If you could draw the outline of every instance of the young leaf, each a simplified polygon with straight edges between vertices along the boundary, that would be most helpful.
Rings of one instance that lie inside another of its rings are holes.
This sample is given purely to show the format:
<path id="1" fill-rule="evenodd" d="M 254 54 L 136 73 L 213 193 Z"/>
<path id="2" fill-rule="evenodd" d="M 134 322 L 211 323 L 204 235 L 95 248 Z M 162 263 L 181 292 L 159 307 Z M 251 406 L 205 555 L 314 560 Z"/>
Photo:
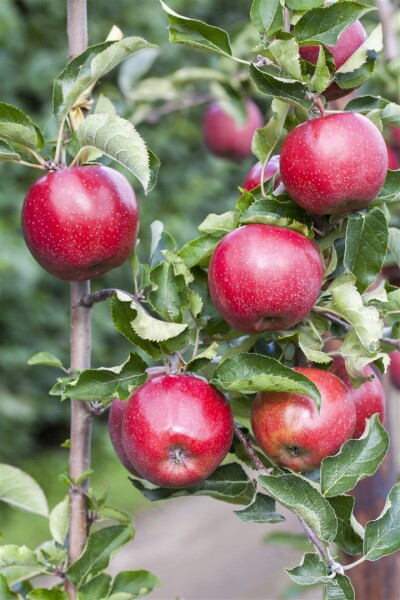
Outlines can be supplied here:
<path id="1" fill-rule="evenodd" d="M 271 60 L 288 74 L 291 78 L 302 81 L 303 80 L 303 76 L 300 63 L 299 46 L 295 38 L 289 34 L 283 39 L 276 39 L 269 44 L 266 50 L 260 53 Z"/>
<path id="2" fill-rule="evenodd" d="M 259 223 L 287 228 L 297 231 L 307 237 L 313 237 L 312 223 L 307 213 L 292 201 L 290 197 L 286 195 L 273 196 L 273 195 L 253 203 L 248 209 L 244 211 L 240 218 L 240 224 Z"/>
<path id="3" fill-rule="evenodd" d="M 350 580 L 347 576 L 338 574 L 334 577 L 336 578 L 331 579 L 324 584 L 323 593 L 323 600 L 355 600 L 355 593 L 352 585 Z"/>
<path id="4" fill-rule="evenodd" d="M 21 156 L 17 153 L 14 150 L 8 143 L 2 140 L 0 140 L 0 161 L 9 162 L 9 161 L 14 162 L 19 161 L 21 160 Z"/>
<path id="5" fill-rule="evenodd" d="M 292 32 L 302 45 L 306 45 L 313 41 L 332 46 L 335 45 L 340 34 L 359 18 L 375 8 L 357 2 L 349 1 L 345 2 L 338 2 L 325 7 L 319 7 L 311 9 L 303 15 L 293 28 Z"/>
<path id="6" fill-rule="evenodd" d="M 0 102 L 0 139 L 16 144 L 20 146 L 25 146 L 31 149 L 37 150 L 43 148 L 43 137 L 39 129 L 33 122 L 28 115 L 19 109 L 6 103 Z M 4 151 L 7 149 L 3 146 Z"/>
<path id="7" fill-rule="evenodd" d="M 373 475 L 381 463 L 387 452 L 389 445 L 389 436 L 379 421 L 378 415 L 374 414 L 367 422 L 367 426 L 363 435 L 358 439 L 353 439 L 346 441 L 337 455 L 324 458 L 321 465 L 321 493 L 326 497 L 336 496 L 353 489 L 357 482 L 362 479 Z"/>
<path id="8" fill-rule="evenodd" d="M 213 235 L 222 236 L 228 233 L 238 227 L 238 216 L 237 211 L 231 211 L 221 214 L 209 214 L 203 222 L 198 226 L 198 230 L 202 233 L 206 235 Z"/>
<path id="9" fill-rule="evenodd" d="M 109 41 L 92 46 L 71 61 L 67 65 L 55 80 L 53 94 L 53 110 L 57 120 L 62 121 L 84 93 L 91 90 L 99 79 L 108 73 L 129 56 L 144 48 L 153 48 L 154 45 L 139 37 L 128 37 L 117 41 Z"/>
<path id="10" fill-rule="evenodd" d="M 89 581 L 85 585 L 81 586 L 79 592 L 78 596 L 78 600 L 95 600 L 103 598 L 105 599 L 110 597 L 109 596 L 112 580 L 111 576 L 105 573 L 101 573 Z"/>
<path id="11" fill-rule="evenodd" d="M 257 492 L 250 505 L 243 509 L 238 511 L 234 511 L 238 518 L 244 522 L 263 523 L 276 523 L 286 520 L 283 516 L 275 512 L 275 501 L 273 498 Z"/>
<path id="12" fill-rule="evenodd" d="M 166 3 L 160 0 L 160 4 L 168 16 L 169 24 L 169 40 L 173 43 L 181 43 L 218 53 L 224 56 L 232 57 L 232 53 L 228 34 L 223 30 L 205 23 L 201 21 L 188 18 L 178 14 L 168 7 Z"/>
<path id="13" fill-rule="evenodd" d="M 329 581 L 329 576 L 326 565 L 322 561 L 318 554 L 314 553 L 306 553 L 298 566 L 291 569 L 284 569 L 293 581 L 300 585 L 311 585 L 317 583 L 321 583 Z"/>
<path id="14" fill-rule="evenodd" d="M 129 598 L 138 598 L 147 595 L 154 589 L 160 585 L 158 578 L 149 572 L 144 570 L 139 570 L 135 571 L 122 571 L 116 576 L 111 589 L 111 594 L 114 594 L 124 592 L 130 594 Z"/>
<path id="15" fill-rule="evenodd" d="M 250 66 L 250 78 L 260 92 L 266 95 L 273 96 L 286 103 L 292 104 L 308 112 L 312 105 L 311 101 L 306 99 L 306 86 L 300 81 L 276 77 L 259 69 L 252 63 Z"/>
<path id="16" fill-rule="evenodd" d="M 107 568 L 110 560 L 116 551 L 132 539 L 133 533 L 132 526 L 120 525 L 103 528 L 92 533 L 81 556 L 68 568 L 67 575 L 72 584 L 79 589 L 84 584 Z"/>
<path id="17" fill-rule="evenodd" d="M 364 529 L 356 520 L 353 514 L 355 500 L 353 496 L 339 495 L 338 496 L 330 498 L 328 500 L 335 512 L 338 522 L 338 530 L 334 542 L 344 551 L 348 554 L 353 555 L 362 554 L 363 550 L 363 545 Z"/>
<path id="18" fill-rule="evenodd" d="M 43 491 L 34 479 L 29 475 L 17 468 L 6 464 L 0 464 L 0 500 L 18 509 L 46 517 L 49 515 L 47 501 Z"/>
<path id="19" fill-rule="evenodd" d="M 310 482 L 300 476 L 292 474 L 284 474 L 286 475 L 274 476 L 260 475 L 258 479 L 259 484 L 277 501 L 303 519 L 308 526 L 312 529 L 319 539 L 329 543 L 335 538 L 337 531 L 337 521 L 334 510 L 329 503 Z"/>
<path id="20" fill-rule="evenodd" d="M 111 313 L 114 326 L 121 334 L 133 344 L 140 348 L 155 360 L 160 360 L 162 353 L 158 343 L 144 340 L 137 335 L 132 328 L 131 323 L 135 318 L 137 313 L 136 310 L 131 307 L 131 302 L 126 300 L 122 301 L 116 295 L 112 297 L 111 304 Z"/>
<path id="21" fill-rule="evenodd" d="M 268 33 L 271 26 L 274 21 L 277 12 L 281 9 L 280 0 L 253 0 L 250 12 L 250 17 L 253 24 L 260 34 Z"/>
<path id="22" fill-rule="evenodd" d="M 319 406 L 320 402 L 320 394 L 315 385 L 306 377 L 285 366 L 273 358 L 253 353 L 237 355 L 223 362 L 215 371 L 212 383 L 228 391 L 237 391 L 243 393 L 250 393 L 261 391 L 291 392 L 308 396 Z"/>
<path id="23" fill-rule="evenodd" d="M 30 365 L 44 365 L 59 368 L 65 371 L 66 370 L 62 363 L 60 359 L 54 355 L 50 353 L 44 352 L 39 352 L 34 355 L 28 359 L 27 364 Z"/>
<path id="24" fill-rule="evenodd" d="M 156 157 L 150 154 L 145 143 L 131 122 L 114 115 L 106 114 L 96 114 L 87 116 L 76 131 L 76 136 L 81 146 L 87 146 L 99 150 L 125 167 L 135 175 L 142 185 L 146 193 L 152 189 L 151 182 L 155 180 L 160 163 Z"/>
<path id="25" fill-rule="evenodd" d="M 387 219 L 382 209 L 377 207 L 372 207 L 365 211 L 352 213 L 349 218 L 346 229 L 345 246 L 345 252 L 343 261 L 344 267 L 355 276 L 358 292 L 363 293 L 375 280 L 376 276 L 380 271 L 387 253 L 389 236 Z"/>
<path id="26" fill-rule="evenodd" d="M 252 499 L 255 492 L 254 485 L 240 465 L 236 463 L 232 463 L 218 467 L 205 481 L 186 488 L 179 489 L 163 488 L 147 488 L 142 483 L 137 480 L 131 479 L 132 484 L 149 500 L 153 502 L 155 501 L 183 496 L 190 496 L 195 495 L 202 496 L 206 495 L 217 499 L 236 504 L 248 504 Z"/>
<path id="27" fill-rule="evenodd" d="M 388 496 L 383 510 L 380 516 L 375 520 L 369 521 L 365 526 L 364 553 L 367 560 L 373 561 L 381 558 L 400 549 L 400 484 L 398 483 L 393 487 Z"/>
<path id="28" fill-rule="evenodd" d="M 282 134 L 286 118 L 290 105 L 275 98 L 272 100 L 271 107 L 272 115 L 269 121 L 264 127 L 257 129 L 253 137 L 252 146 L 252 151 L 261 162 L 265 165 L 268 161 Z"/>
<path id="29" fill-rule="evenodd" d="M 71 398 L 76 398 L 86 402 L 95 401 L 107 401 L 117 397 L 122 400 L 128 398 L 133 389 L 141 385 L 146 381 L 147 377 L 145 370 L 148 366 L 139 355 L 135 353 L 131 353 L 127 361 L 121 365 L 111 368 L 89 369 L 81 372 L 76 380 L 66 385 L 62 399 Z"/>
<path id="30" fill-rule="evenodd" d="M 147 298 L 153 308 L 163 319 L 177 323 L 182 323 L 182 311 L 189 306 L 189 290 L 182 275 L 175 275 L 173 264 L 163 261 L 151 271 L 150 278 L 153 288 L 148 294 Z"/>
<path id="31" fill-rule="evenodd" d="M 49 521 L 49 526 L 51 534 L 53 538 L 56 542 L 62 546 L 64 545 L 68 531 L 69 523 L 69 499 L 67 495 L 65 498 L 54 507 L 50 514 Z"/>

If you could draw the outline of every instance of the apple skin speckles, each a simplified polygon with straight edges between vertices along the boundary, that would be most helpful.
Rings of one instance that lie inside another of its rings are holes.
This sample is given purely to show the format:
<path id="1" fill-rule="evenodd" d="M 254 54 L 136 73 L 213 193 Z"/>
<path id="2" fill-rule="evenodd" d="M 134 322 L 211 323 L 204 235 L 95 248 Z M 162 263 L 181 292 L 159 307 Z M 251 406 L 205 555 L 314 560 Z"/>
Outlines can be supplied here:
<path id="1" fill-rule="evenodd" d="M 385 141 L 376 126 L 368 119 L 362 115 L 348 112 L 333 114 L 312 120 L 302 124 L 291 131 L 285 139 L 280 156 L 280 175 L 287 192 L 298 205 L 313 214 L 338 214 L 365 208 L 377 196 L 383 185 L 387 174 L 388 156 Z"/>

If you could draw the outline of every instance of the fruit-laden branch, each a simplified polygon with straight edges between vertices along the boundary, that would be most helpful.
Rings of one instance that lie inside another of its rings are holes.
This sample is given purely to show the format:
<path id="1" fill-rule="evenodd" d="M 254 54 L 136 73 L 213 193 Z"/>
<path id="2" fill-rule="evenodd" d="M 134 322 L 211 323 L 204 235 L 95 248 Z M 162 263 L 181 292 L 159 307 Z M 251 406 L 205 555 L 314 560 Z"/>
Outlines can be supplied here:
<path id="1" fill-rule="evenodd" d="M 333 573 L 337 572 L 342 573 L 342 567 L 331 558 L 327 549 L 315 535 L 314 533 L 301 517 L 298 517 L 301 524 L 306 534 L 310 541 L 317 550 L 321 557 L 326 563 L 332 572 Z M 245 448 L 257 471 L 261 473 L 268 474 L 269 470 L 265 467 L 255 451 L 251 441 L 240 429 L 236 424 L 234 430 L 236 436 Z"/>

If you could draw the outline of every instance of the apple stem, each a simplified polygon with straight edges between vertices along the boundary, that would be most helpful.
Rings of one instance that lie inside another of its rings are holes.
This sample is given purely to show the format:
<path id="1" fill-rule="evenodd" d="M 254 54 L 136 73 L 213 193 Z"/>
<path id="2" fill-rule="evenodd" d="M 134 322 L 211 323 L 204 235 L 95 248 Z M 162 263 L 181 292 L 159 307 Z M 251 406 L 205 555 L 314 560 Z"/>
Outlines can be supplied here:
<path id="1" fill-rule="evenodd" d="M 345 565 L 342 567 L 344 571 L 350 570 L 362 563 L 366 560 L 366 556 L 362 556 L 361 558 L 354 562 L 347 565 Z"/>

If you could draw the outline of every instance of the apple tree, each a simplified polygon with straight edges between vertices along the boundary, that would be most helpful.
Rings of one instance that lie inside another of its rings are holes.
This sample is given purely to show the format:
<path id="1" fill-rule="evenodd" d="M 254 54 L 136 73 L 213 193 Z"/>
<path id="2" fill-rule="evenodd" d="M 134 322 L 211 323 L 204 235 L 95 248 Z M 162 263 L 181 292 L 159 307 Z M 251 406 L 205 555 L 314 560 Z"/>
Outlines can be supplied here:
<path id="1" fill-rule="evenodd" d="M 324 598 L 350 600 L 356 597 L 349 575 L 357 564 L 371 564 L 400 550 L 400 488 L 393 471 L 381 513 L 364 524 L 357 520 L 353 488 L 376 473 L 389 451 L 389 435 L 383 423 L 388 408 L 380 379 L 389 367 L 391 353 L 400 349 L 400 289 L 385 277 L 386 257 L 400 265 L 400 239 L 395 212 L 399 197 L 400 171 L 388 169 L 388 154 L 382 131 L 400 126 L 400 107 L 395 102 L 357 90 L 371 77 L 383 46 L 380 24 L 368 36 L 360 20 L 375 9 L 371 5 L 349 0 L 252 1 L 246 32 L 234 45 L 227 31 L 178 13 L 160 0 L 159 16 L 168 20 L 170 41 L 213 54 L 223 67 L 188 69 L 169 78 L 171 88 L 207 82 L 212 93 L 203 126 L 206 143 L 214 154 L 238 161 L 252 153 L 258 161 L 244 183 L 238 180 L 237 201 L 228 212 L 209 214 L 198 227 L 199 235 L 179 247 L 160 221 L 152 222 L 150 249 L 137 242 L 139 209 L 135 194 L 116 164 L 133 173 L 147 194 L 155 187 L 160 163 L 130 120 L 121 117 L 108 97 L 94 95 L 99 80 L 123 61 L 153 45 L 139 36 L 125 37 L 114 31 L 109 40 L 87 47 L 85 1 L 69 0 L 68 38 L 71 59 L 53 83 L 53 114 L 58 126 L 57 141 L 47 140 L 32 119 L 16 107 L 0 102 L 0 159 L 40 170 L 43 176 L 28 190 L 22 211 L 22 233 L 33 256 L 51 275 L 71 282 L 71 364 L 65 367 L 58 358 L 42 349 L 29 361 L 62 371 L 49 394 L 72 403 L 69 472 L 62 477 L 69 495 L 49 512 L 43 492 L 28 474 L 8 465 L 1 465 L 0 499 L 27 511 L 49 516 L 52 538 L 35 549 L 11 544 L 0 546 L 0 588 L 4 598 L 101 600 L 138 598 L 157 586 L 157 577 L 145 571 L 120 572 L 113 580 L 105 571 L 113 554 L 134 536 L 130 516 L 110 506 L 89 487 L 91 432 L 94 419 L 109 409 L 109 434 L 122 466 L 131 474 L 128 482 L 153 502 L 180 496 L 207 495 L 235 506 L 235 515 L 244 522 L 281 523 L 280 505 L 297 515 L 311 546 L 299 565 L 286 570 L 289 577 L 299 585 L 321 584 Z M 90 368 L 91 312 L 99 301 L 108 301 L 115 330 L 133 345 L 127 360 L 115 367 Z M 109 288 L 91 292 L 90 281 L 128 260 L 133 276 L 125 289 Z M 146 100 L 138 109 L 136 121 L 155 110 L 157 83 L 144 78 L 137 86 Z M 29 581 L 39 574 L 57 575 L 59 583 L 49 590 L 31 587 Z"/>

